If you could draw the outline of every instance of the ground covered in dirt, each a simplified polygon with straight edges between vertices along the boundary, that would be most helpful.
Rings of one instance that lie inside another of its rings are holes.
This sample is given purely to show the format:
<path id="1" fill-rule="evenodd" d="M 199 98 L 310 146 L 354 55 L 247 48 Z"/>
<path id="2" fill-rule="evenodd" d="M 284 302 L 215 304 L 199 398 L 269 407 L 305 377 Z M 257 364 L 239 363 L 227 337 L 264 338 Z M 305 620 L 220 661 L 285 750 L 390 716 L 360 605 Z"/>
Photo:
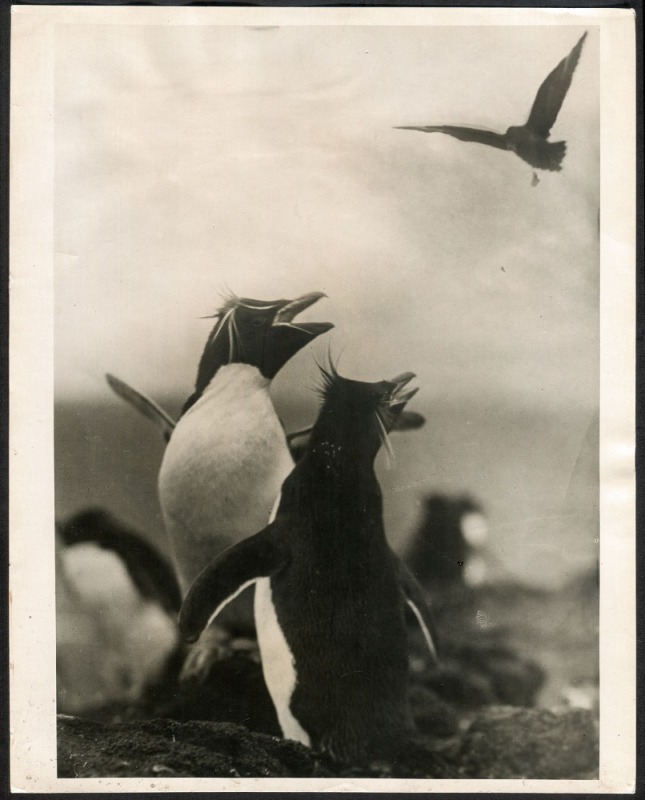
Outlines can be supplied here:
<path id="1" fill-rule="evenodd" d="M 167 719 L 109 724 L 60 715 L 58 721 L 59 777 L 72 778 L 104 777 L 326 777 L 435 778 L 594 778 L 597 753 L 595 726 L 590 712 L 577 709 L 555 713 L 543 710 L 491 707 L 475 716 L 466 732 L 440 740 L 419 736 L 410 742 L 407 753 L 389 763 L 379 762 L 357 765 L 338 764 L 296 742 L 250 731 L 244 726 L 227 723 L 196 721 L 182 723 Z"/>
<path id="2" fill-rule="evenodd" d="M 183 655 L 178 651 L 161 680 L 136 704 L 96 709 L 82 717 L 58 716 L 58 767 L 60 777 L 337 777 L 594 779 L 598 772 L 598 729 L 597 584 L 591 575 L 554 594 L 511 585 L 472 590 L 457 589 L 443 598 L 437 610 L 443 655 L 440 667 L 430 667 L 420 635 L 412 632 L 410 701 L 418 733 L 388 762 L 342 765 L 297 743 L 281 739 L 274 712 L 263 681 L 257 650 L 252 640 L 232 639 L 206 680 L 180 684 L 176 679 Z"/>

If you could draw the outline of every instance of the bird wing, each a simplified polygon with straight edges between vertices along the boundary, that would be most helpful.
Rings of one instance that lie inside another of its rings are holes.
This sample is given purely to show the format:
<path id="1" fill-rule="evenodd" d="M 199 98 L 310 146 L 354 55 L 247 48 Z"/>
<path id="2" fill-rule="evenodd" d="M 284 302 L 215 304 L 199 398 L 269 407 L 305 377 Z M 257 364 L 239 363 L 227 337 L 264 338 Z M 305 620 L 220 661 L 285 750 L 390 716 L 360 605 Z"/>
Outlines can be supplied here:
<path id="1" fill-rule="evenodd" d="M 506 140 L 505 135 L 490 130 L 460 126 L 443 125 L 445 126 L 398 126 L 397 129 L 408 130 L 415 130 L 425 132 L 438 132 L 446 134 L 463 141 L 478 143 L 491 146 L 500 149 L 507 149 Z"/>
<path id="2" fill-rule="evenodd" d="M 585 32 L 571 51 L 552 71 L 540 86 L 533 104 L 526 126 L 543 137 L 547 137 L 557 117 L 572 80 L 587 33 Z"/>
<path id="3" fill-rule="evenodd" d="M 228 548 L 203 569 L 191 586 L 184 600 L 179 617 L 179 626 L 183 637 L 190 642 L 196 640 L 202 632 L 227 604 L 237 596 L 241 591 L 261 578 L 269 577 L 277 572 L 287 563 L 288 557 L 280 536 L 280 531 L 284 531 L 284 526 L 274 522 L 269 525 L 260 532 Z"/>
<path id="4" fill-rule="evenodd" d="M 157 404 L 151 399 L 136 390 L 123 381 L 108 373 L 106 373 L 106 380 L 114 392 L 155 424 L 161 431 L 166 443 L 169 439 L 177 423 Z"/>
<path id="5" fill-rule="evenodd" d="M 423 590 L 418 581 L 402 561 L 392 554 L 397 563 L 399 583 L 406 602 L 414 614 L 425 638 L 433 663 L 438 663 L 437 644 L 438 639 L 434 623 L 430 609 Z"/>

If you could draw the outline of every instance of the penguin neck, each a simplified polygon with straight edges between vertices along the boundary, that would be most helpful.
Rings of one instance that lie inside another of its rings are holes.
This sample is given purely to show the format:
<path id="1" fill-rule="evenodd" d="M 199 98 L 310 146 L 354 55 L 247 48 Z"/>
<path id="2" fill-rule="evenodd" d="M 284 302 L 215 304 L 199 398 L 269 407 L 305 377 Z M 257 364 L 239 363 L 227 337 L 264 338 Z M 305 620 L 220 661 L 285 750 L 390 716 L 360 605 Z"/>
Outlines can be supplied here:
<path id="1" fill-rule="evenodd" d="M 244 362 L 229 362 L 216 367 L 212 373 L 212 377 L 207 381 L 198 377 L 194 392 L 188 398 L 182 408 L 181 416 L 187 413 L 205 395 L 223 382 L 231 381 L 236 383 L 247 384 L 252 388 L 261 385 L 266 388 L 270 385 L 271 379 L 265 377 L 257 367 Z"/>
<path id="2" fill-rule="evenodd" d="M 268 395 L 271 381 L 263 375 L 257 367 L 247 364 L 235 362 L 220 367 L 194 403 L 185 413 L 189 413 L 193 410 L 215 401 L 224 404 L 228 402 L 243 404 L 251 397 L 259 392 L 264 393 Z"/>
<path id="3" fill-rule="evenodd" d="M 348 531 L 361 543 L 366 539 L 385 539 L 382 519 L 383 511 L 382 493 L 371 462 L 364 459 L 328 459 L 325 455 L 321 458 L 314 448 L 298 465 L 293 473 L 299 473 L 293 498 L 302 513 L 315 518 L 321 536 L 328 540 L 341 539 L 344 545 L 350 546 Z"/>

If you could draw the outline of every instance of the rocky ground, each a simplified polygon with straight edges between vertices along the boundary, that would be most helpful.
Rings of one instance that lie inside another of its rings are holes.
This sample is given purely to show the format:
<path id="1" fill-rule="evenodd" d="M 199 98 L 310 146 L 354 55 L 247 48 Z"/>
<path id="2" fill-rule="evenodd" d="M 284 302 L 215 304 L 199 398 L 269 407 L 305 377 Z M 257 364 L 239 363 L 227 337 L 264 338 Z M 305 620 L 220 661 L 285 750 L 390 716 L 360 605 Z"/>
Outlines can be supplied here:
<path id="1" fill-rule="evenodd" d="M 279 738 L 277 720 L 263 682 L 255 644 L 252 640 L 232 639 L 206 681 L 179 685 L 176 679 L 181 659 L 178 653 L 165 674 L 138 704 L 97 709 L 81 717 L 58 715 L 58 767 L 60 777 L 320 777 L 481 778 L 592 779 L 597 776 L 598 752 L 597 584 L 591 575 L 554 594 L 508 585 L 471 591 L 457 590 L 444 598 L 437 612 L 443 654 L 440 668 L 429 668 L 422 643 L 414 633 L 411 639 L 411 676 L 410 701 L 419 734 L 387 763 L 337 764 L 299 744 Z"/>

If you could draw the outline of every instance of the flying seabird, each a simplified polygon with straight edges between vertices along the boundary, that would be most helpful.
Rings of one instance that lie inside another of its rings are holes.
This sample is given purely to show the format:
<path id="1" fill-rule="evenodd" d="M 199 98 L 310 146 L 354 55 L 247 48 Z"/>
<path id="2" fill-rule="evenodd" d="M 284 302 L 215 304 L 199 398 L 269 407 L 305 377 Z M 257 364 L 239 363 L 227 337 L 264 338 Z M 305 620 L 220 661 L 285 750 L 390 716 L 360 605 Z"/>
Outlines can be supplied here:
<path id="1" fill-rule="evenodd" d="M 506 150 L 511 150 L 534 168 L 559 172 L 566 150 L 566 141 L 548 142 L 550 131 L 555 122 L 573 77 L 587 33 L 585 32 L 571 51 L 550 73 L 539 88 L 526 124 L 519 126 L 510 126 L 504 134 L 489 130 L 460 126 L 443 125 L 439 126 L 397 126 L 397 129 L 444 133 L 463 141 L 479 143 Z"/>

